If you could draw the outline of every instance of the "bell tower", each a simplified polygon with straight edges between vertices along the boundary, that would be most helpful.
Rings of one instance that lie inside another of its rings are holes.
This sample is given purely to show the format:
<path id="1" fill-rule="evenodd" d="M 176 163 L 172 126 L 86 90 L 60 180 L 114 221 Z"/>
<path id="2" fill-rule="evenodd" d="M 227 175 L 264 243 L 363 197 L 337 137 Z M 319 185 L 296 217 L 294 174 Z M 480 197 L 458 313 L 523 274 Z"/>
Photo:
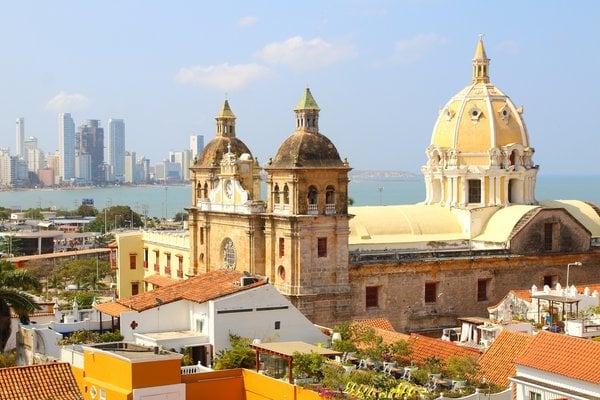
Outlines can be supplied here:
<path id="1" fill-rule="evenodd" d="M 295 109 L 295 131 L 281 145 L 274 159 L 269 160 L 265 169 L 267 173 L 267 208 L 268 216 L 265 221 L 265 273 L 281 293 L 285 295 L 309 318 L 316 323 L 331 324 L 348 318 L 351 310 L 350 291 L 348 280 L 348 241 L 350 216 L 347 209 L 348 195 L 348 173 L 351 169 L 347 161 L 342 161 L 333 143 L 319 132 L 319 117 L 320 109 L 308 87 Z"/>

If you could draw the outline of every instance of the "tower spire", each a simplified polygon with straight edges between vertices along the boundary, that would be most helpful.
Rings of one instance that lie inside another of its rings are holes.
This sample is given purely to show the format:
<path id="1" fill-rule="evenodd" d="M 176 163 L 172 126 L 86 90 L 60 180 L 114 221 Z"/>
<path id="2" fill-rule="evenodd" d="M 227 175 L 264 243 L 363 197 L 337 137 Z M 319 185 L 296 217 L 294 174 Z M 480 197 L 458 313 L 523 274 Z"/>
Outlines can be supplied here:
<path id="1" fill-rule="evenodd" d="M 479 39 L 472 62 L 473 68 L 473 82 L 489 83 L 489 66 L 490 60 L 487 56 L 485 50 L 483 42 L 483 34 L 479 34 Z"/>
<path id="2" fill-rule="evenodd" d="M 232 111 L 229 105 L 228 100 L 225 100 L 221 109 L 215 118 L 216 120 L 216 136 L 235 137 L 235 124 L 236 116 Z"/>
<path id="3" fill-rule="evenodd" d="M 319 133 L 318 121 L 320 109 L 311 93 L 308 87 L 305 90 L 301 99 L 294 110 L 296 114 L 296 131 L 304 131 L 312 133 Z"/>

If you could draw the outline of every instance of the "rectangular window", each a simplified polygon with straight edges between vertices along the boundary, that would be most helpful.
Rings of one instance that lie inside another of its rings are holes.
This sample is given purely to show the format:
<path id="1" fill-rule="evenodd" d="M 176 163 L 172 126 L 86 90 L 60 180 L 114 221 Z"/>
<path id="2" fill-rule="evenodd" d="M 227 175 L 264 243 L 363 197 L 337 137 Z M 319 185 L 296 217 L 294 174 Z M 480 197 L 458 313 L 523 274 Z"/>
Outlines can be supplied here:
<path id="1" fill-rule="evenodd" d="M 183 276 L 183 256 L 179 255 L 178 256 L 178 267 L 177 274 L 179 278 L 182 278 Z"/>
<path id="2" fill-rule="evenodd" d="M 165 253 L 166 257 L 166 261 L 165 272 L 166 274 L 170 274 L 171 272 L 171 254 L 169 253 Z"/>
<path id="3" fill-rule="evenodd" d="M 155 256 L 154 271 L 156 272 L 160 272 L 160 267 L 159 263 L 160 253 L 158 250 L 154 250 Z"/>
<path id="4" fill-rule="evenodd" d="M 284 238 L 279 238 L 279 257 L 284 257 L 285 253 L 285 242 Z"/>
<path id="5" fill-rule="evenodd" d="M 425 284 L 425 293 L 424 300 L 425 298 L 425 303 L 435 303 L 437 300 L 437 282 L 428 282 L 426 283 Z"/>
<path id="6" fill-rule="evenodd" d="M 277 330 L 279 330 L 281 326 L 281 322 L 279 321 L 275 321 L 274 325 L 274 329 Z"/>
<path id="7" fill-rule="evenodd" d="M 529 400 L 541 400 L 542 398 L 541 393 L 533 392 L 534 391 L 529 391 Z"/>
<path id="8" fill-rule="evenodd" d="M 130 254 L 129 257 L 130 269 L 136 269 L 136 254 Z"/>
<path id="9" fill-rule="evenodd" d="M 323 257 L 327 257 L 327 238 L 318 238 L 318 250 L 317 254 L 319 258 Z"/>
<path id="10" fill-rule="evenodd" d="M 131 294 L 133 295 L 137 295 L 139 292 L 139 283 L 135 282 L 132 282 L 131 285 Z"/>
<path id="11" fill-rule="evenodd" d="M 200 244 L 203 245 L 204 243 L 205 228 L 201 227 L 200 230 Z"/>
<path id="12" fill-rule="evenodd" d="M 480 279 L 479 281 L 478 279 L 477 292 L 477 301 L 487 301 L 488 299 L 488 294 L 487 292 L 489 279 Z"/>
<path id="13" fill-rule="evenodd" d="M 468 182 L 468 203 L 481 203 L 481 180 L 477 179 L 469 179 Z"/>
<path id="14" fill-rule="evenodd" d="M 204 333 L 205 318 L 200 318 L 200 319 L 196 319 L 195 330 L 195 331 L 200 333 Z"/>
<path id="15" fill-rule="evenodd" d="M 375 286 L 369 286 L 371 287 L 366 287 L 366 292 L 365 303 L 367 308 L 377 308 L 378 306 L 378 301 L 379 287 Z"/>
<path id="16" fill-rule="evenodd" d="M 144 255 L 143 262 L 143 266 L 146 270 L 148 267 L 148 248 L 144 248 Z"/>
<path id="17" fill-rule="evenodd" d="M 555 240 L 558 233 L 558 223 L 544 223 L 544 251 L 551 251 L 555 250 Z"/>

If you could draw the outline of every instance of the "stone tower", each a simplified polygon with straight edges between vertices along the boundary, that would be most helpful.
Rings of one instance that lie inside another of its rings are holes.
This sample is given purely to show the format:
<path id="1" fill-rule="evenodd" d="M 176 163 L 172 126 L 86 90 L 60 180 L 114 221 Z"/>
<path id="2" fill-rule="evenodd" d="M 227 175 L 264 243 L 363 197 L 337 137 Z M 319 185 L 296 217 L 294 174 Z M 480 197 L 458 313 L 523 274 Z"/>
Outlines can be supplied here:
<path id="1" fill-rule="evenodd" d="M 295 109 L 296 119 L 296 131 L 281 144 L 274 159 L 270 160 L 265 168 L 267 173 L 267 216 L 265 220 L 265 272 L 278 290 L 289 298 L 297 308 L 315 323 L 329 324 L 350 318 L 350 289 L 348 281 L 348 241 L 350 216 L 347 211 L 348 193 L 348 173 L 351 169 L 346 161 L 342 161 L 333 143 L 319 132 L 319 108 L 308 87 Z"/>
<path id="2" fill-rule="evenodd" d="M 260 167 L 248 148 L 241 140 L 236 137 L 235 124 L 236 118 L 226 100 L 216 118 L 216 136 L 206 146 L 204 150 L 191 168 L 193 185 L 192 206 L 188 207 L 191 251 L 191 270 L 187 275 L 192 275 L 222 268 L 245 271 L 257 274 L 264 274 L 264 242 L 262 214 L 265 210 L 265 205 L 261 198 Z"/>

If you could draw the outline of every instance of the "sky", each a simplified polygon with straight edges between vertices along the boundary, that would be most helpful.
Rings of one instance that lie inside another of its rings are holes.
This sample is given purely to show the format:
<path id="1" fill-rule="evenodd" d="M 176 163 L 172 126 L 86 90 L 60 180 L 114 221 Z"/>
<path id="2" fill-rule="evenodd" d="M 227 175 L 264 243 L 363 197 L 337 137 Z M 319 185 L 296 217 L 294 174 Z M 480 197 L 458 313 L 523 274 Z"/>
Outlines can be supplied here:
<path id="1" fill-rule="evenodd" d="M 471 63 L 479 33 L 483 35 L 490 66 L 491 81 L 525 111 L 524 116 L 540 173 L 558 175 L 597 174 L 596 163 L 600 140 L 597 122 L 600 61 L 600 1 L 461 1 L 423 0 L 218 1 L 29 1 L 1 1 L 0 6 L 0 145 L 15 151 L 15 118 L 25 117 L 25 135 L 37 137 L 41 148 L 50 153 L 58 148 L 57 113 L 71 111 L 77 127 L 89 119 L 100 119 L 106 130 L 108 118 L 124 118 L 126 126 L 126 149 L 150 158 L 153 164 L 166 158 L 168 151 L 188 148 L 190 134 L 203 134 L 207 143 L 215 134 L 215 116 L 226 98 L 237 117 L 237 133 L 263 165 L 295 128 L 293 109 L 308 86 L 321 109 L 319 130 L 334 142 L 341 156 L 355 169 L 420 171 L 438 112 L 453 95 L 471 82 Z"/>

